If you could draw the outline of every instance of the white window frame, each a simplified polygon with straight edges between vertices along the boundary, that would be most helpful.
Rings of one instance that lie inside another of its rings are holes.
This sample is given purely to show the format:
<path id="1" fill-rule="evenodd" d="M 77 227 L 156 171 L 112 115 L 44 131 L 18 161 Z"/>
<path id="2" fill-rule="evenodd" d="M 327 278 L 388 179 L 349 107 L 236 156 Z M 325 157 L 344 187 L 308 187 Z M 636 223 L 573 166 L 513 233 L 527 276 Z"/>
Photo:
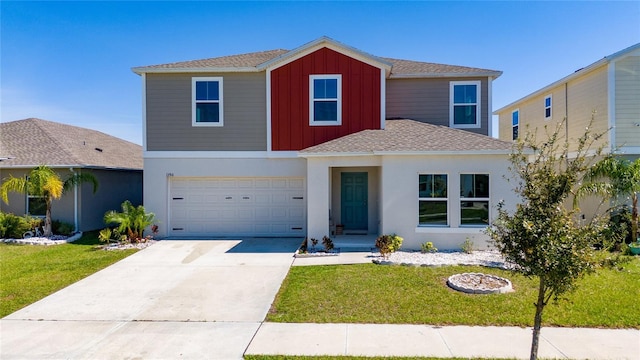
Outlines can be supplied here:
<path id="1" fill-rule="evenodd" d="M 340 126 L 342 122 L 342 74 L 324 74 L 322 75 L 309 75 L 309 126 Z M 314 105 L 315 101 L 326 101 L 328 100 L 337 102 L 337 121 L 315 121 L 314 114 Z M 314 88 L 314 79 L 337 79 L 337 98 L 333 99 L 315 99 Z"/>
<path id="2" fill-rule="evenodd" d="M 450 176 L 448 173 L 444 172 L 439 173 L 435 172 L 431 173 L 421 172 L 418 175 L 418 227 L 449 227 L 450 221 L 450 203 L 449 199 L 450 189 Z M 420 197 L 419 190 L 419 183 L 421 175 L 445 175 L 447 180 L 446 181 L 446 197 Z M 446 212 L 446 224 L 424 224 L 420 223 L 420 201 L 441 202 L 445 202 L 447 211 Z"/>
<path id="3" fill-rule="evenodd" d="M 460 227 L 485 227 L 490 226 L 491 222 L 491 203 L 490 199 L 491 195 L 491 175 L 488 173 L 460 173 L 460 187 L 462 187 L 462 175 L 473 175 L 475 180 L 475 176 L 480 175 L 486 175 L 488 179 L 488 187 L 487 192 L 489 196 L 487 197 L 468 197 L 464 194 L 460 194 L 459 210 L 460 220 Z M 462 202 L 475 202 L 473 201 L 481 202 L 479 201 L 485 202 L 486 200 L 488 208 L 487 207 L 488 224 L 462 224 L 462 211 L 463 209 Z M 473 185 L 474 189 L 475 189 L 475 184 Z"/>
<path id="4" fill-rule="evenodd" d="M 550 120 L 552 119 L 552 115 L 553 103 L 552 94 L 545 96 L 543 106 L 544 104 L 544 116 L 545 120 Z M 547 101 L 548 98 L 549 100 L 549 106 L 546 105 Z M 547 116 L 547 108 L 549 111 L 549 116 Z"/>
<path id="5" fill-rule="evenodd" d="M 512 140 L 517 140 L 520 136 L 520 131 L 519 127 L 520 121 L 519 122 L 520 117 L 519 113 L 519 109 L 515 109 L 511 114 L 512 114 Z M 518 128 L 518 137 L 517 135 L 514 139 L 513 134 L 513 128 L 517 126 Z M 514 120 L 513 118 L 514 114 L 517 114 L 518 118 L 518 120 L 516 124 L 514 126 L 513 121 Z"/>
<path id="6" fill-rule="evenodd" d="M 481 81 L 477 80 L 472 81 L 451 81 L 450 84 L 450 128 L 480 128 L 482 120 L 481 117 L 482 112 L 481 109 L 481 102 L 482 98 L 481 93 Z M 454 88 L 458 85 L 476 85 L 476 103 L 462 103 L 458 104 L 454 103 Z M 470 106 L 475 104 L 476 108 L 476 124 L 455 124 L 454 119 L 455 114 L 454 110 L 455 106 Z"/>
<path id="7" fill-rule="evenodd" d="M 192 77 L 192 126 L 197 127 L 222 127 L 224 124 L 224 120 L 223 81 L 223 77 Z M 196 115 L 196 107 L 197 103 L 219 103 L 219 122 L 197 122 Z M 219 90 L 219 100 L 196 100 L 196 86 L 197 82 L 206 82 L 209 81 L 218 81 Z"/>
<path id="8" fill-rule="evenodd" d="M 44 196 L 42 196 L 32 195 L 27 192 L 25 200 L 25 213 L 32 217 L 43 218 L 46 216 L 46 207 L 45 210 L 45 214 L 39 215 L 35 215 L 30 213 L 30 211 L 29 200 L 33 198 L 42 198 L 46 205 L 46 200 Z M 24 177 L 27 181 L 29 180 L 29 176 Z"/>

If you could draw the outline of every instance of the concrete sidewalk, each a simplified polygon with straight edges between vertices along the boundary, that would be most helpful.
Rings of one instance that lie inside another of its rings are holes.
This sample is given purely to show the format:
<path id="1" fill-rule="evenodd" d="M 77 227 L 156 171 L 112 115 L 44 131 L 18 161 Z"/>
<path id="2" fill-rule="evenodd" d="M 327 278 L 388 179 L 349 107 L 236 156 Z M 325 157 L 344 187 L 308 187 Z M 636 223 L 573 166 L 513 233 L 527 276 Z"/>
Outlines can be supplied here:
<path id="1" fill-rule="evenodd" d="M 244 354 L 285 355 L 405 356 L 481 358 L 507 358 L 528 359 L 531 343 L 531 329 L 514 327 L 491 327 L 408 325 L 368 324 L 301 324 L 263 323 Z M 640 359 L 640 330 L 626 329 L 614 330 L 583 328 L 542 328 L 538 356 L 543 358 L 586 359 Z"/>

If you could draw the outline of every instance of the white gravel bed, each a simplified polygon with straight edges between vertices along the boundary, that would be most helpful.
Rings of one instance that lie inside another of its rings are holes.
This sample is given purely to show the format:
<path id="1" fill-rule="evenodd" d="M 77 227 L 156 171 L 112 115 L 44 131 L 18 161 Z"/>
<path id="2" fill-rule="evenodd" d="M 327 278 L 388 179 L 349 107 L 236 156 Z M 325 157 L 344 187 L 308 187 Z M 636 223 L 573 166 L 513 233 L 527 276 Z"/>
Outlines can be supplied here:
<path id="1" fill-rule="evenodd" d="M 105 245 L 101 248 L 104 250 L 111 251 L 115 250 L 138 249 L 143 249 L 156 243 L 159 240 L 155 240 L 151 239 L 144 242 L 134 243 L 115 243 L 107 245 Z"/>
<path id="2" fill-rule="evenodd" d="M 375 264 L 394 265 L 421 266 L 469 265 L 478 265 L 482 266 L 509 269 L 513 269 L 513 264 L 507 263 L 498 251 L 473 251 L 472 253 L 456 252 L 443 252 L 427 253 L 399 251 L 392 253 L 386 260 L 382 257 L 378 257 L 372 260 Z"/>
<path id="3" fill-rule="evenodd" d="M 82 232 L 79 232 L 69 237 L 61 235 L 54 235 L 50 237 L 34 237 L 22 239 L 0 239 L 0 242 L 9 243 L 13 243 L 29 245 L 42 245 L 47 246 L 52 245 L 56 245 L 68 243 L 77 240 L 82 236 Z"/>

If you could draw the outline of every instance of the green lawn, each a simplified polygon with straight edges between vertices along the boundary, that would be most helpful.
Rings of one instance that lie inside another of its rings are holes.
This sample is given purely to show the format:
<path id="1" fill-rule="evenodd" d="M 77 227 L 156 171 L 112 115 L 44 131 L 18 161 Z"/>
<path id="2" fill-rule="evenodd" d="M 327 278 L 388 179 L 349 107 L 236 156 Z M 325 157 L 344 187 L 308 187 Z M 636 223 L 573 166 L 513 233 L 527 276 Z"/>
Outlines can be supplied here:
<path id="1" fill-rule="evenodd" d="M 424 267 L 387 266 L 370 264 L 350 265 L 292 267 L 266 320 L 276 322 L 353 323 L 368 323 L 503 326 L 532 326 L 537 282 L 514 273 L 502 270 L 468 266 Z M 544 326 L 567 326 L 621 328 L 640 328 L 640 318 L 635 311 L 628 311 L 637 307 L 640 300 L 640 259 L 636 258 L 632 261 L 622 265 L 620 269 L 604 269 L 581 280 L 577 291 L 568 295 L 567 299 L 546 307 L 544 314 Z M 510 279 L 516 291 L 508 294 L 478 295 L 460 293 L 447 287 L 446 280 L 449 276 L 460 272 L 479 272 L 490 273 Z"/>
<path id="2" fill-rule="evenodd" d="M 3 317 L 43 298 L 48 295 L 108 266 L 136 252 L 138 250 L 112 251 L 107 251 L 96 249 L 99 242 L 97 238 L 97 232 L 89 232 L 84 234 L 82 238 L 73 243 L 50 246 L 41 246 L 6 244 L 0 243 L 0 317 Z"/>

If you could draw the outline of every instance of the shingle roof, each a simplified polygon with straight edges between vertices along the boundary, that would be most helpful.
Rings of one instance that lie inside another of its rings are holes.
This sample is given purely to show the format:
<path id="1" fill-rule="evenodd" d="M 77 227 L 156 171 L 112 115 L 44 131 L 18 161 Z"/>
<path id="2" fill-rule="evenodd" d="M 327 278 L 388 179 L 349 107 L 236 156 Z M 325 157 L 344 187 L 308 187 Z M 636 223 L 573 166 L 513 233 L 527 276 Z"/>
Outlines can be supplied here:
<path id="1" fill-rule="evenodd" d="M 341 155 L 387 153 L 493 153 L 510 153 L 513 143 L 504 141 L 467 131 L 404 119 L 402 120 L 387 120 L 385 130 L 365 130 L 323 143 L 300 151 L 301 155 Z"/>
<path id="2" fill-rule="evenodd" d="M 209 71 L 214 71 L 217 69 L 244 71 L 258 71 L 260 66 L 289 52 L 289 50 L 280 49 L 272 50 L 219 57 L 206 59 L 186 61 L 132 68 L 135 73 L 142 73 L 152 71 L 174 71 L 178 70 L 183 71 L 195 71 L 205 69 Z M 494 70 L 470 67 L 423 62 L 381 57 L 377 59 L 391 63 L 392 67 L 390 77 L 427 77 L 450 76 L 492 76 L 496 77 L 500 76 L 501 72 Z"/>
<path id="3" fill-rule="evenodd" d="M 97 131 L 79 127 L 33 118 L 0 124 L 0 158 L 10 158 L 0 161 L 0 167 L 20 167 L 41 165 L 104 168 L 129 169 L 143 169 L 142 146 Z"/>

